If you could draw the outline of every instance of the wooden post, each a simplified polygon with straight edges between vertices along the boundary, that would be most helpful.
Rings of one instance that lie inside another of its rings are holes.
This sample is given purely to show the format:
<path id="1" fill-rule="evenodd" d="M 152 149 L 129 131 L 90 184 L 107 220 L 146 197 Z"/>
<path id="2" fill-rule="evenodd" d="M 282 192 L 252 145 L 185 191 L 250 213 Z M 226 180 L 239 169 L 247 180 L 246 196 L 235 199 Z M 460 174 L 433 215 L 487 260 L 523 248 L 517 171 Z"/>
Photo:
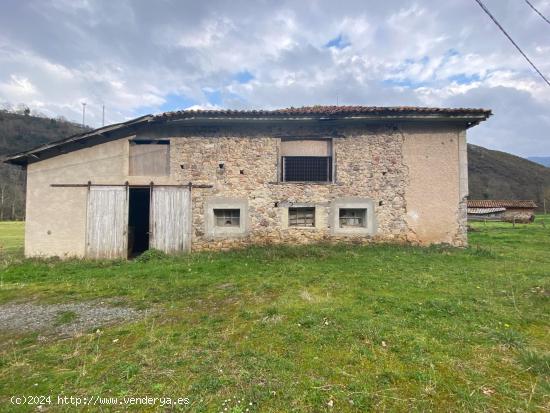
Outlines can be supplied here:
<path id="1" fill-rule="evenodd" d="M 513 228 L 515 228 L 515 216 L 513 216 Z"/>

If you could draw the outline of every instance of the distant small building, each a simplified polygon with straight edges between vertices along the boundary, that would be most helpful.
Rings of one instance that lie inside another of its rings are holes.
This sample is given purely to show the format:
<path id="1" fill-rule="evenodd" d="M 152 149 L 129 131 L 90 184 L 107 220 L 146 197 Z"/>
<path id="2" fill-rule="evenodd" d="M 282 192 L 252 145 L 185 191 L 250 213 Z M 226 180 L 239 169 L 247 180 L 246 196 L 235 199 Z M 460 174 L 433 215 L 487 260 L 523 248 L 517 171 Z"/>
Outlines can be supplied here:
<path id="1" fill-rule="evenodd" d="M 481 220 L 486 219 L 521 222 L 532 222 L 535 218 L 535 210 L 537 206 L 535 202 L 531 200 L 467 200 L 467 211 L 469 220 Z"/>

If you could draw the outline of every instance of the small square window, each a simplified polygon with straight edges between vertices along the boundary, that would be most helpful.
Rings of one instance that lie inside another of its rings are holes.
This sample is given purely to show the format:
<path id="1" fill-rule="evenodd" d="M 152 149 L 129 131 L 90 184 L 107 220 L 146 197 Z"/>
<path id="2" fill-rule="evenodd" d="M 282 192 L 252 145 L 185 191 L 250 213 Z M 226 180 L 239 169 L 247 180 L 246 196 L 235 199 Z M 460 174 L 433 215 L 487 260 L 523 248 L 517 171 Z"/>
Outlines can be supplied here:
<path id="1" fill-rule="evenodd" d="M 240 227 L 240 209 L 214 209 L 215 223 L 216 227 Z"/>
<path id="2" fill-rule="evenodd" d="M 353 209 L 345 208 L 339 208 L 339 224 L 340 228 L 365 228 L 366 226 L 367 208 L 357 208 Z"/>
<path id="3" fill-rule="evenodd" d="M 288 223 L 289 227 L 315 227 L 315 207 L 291 207 L 288 211 Z"/>
<path id="4" fill-rule="evenodd" d="M 170 176 L 170 140 L 134 140 L 130 141 L 129 152 L 129 176 Z"/>

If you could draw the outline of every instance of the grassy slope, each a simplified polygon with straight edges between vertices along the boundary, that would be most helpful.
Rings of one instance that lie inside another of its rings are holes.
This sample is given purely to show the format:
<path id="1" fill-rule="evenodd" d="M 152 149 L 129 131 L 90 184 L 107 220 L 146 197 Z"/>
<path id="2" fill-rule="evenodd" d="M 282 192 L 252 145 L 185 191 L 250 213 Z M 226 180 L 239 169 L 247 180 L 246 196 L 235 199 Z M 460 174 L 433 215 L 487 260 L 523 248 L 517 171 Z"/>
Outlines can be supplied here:
<path id="1" fill-rule="evenodd" d="M 513 230 L 509 224 L 480 223 L 470 237 L 471 247 L 467 250 L 386 246 L 324 246 L 252 249 L 237 252 L 126 262 L 46 262 L 16 259 L 3 269 L 0 303 L 25 299 L 52 302 L 114 297 L 135 306 L 157 311 L 147 319 L 67 340 L 40 342 L 36 334 L 0 337 L 0 401 L 12 394 L 121 395 L 189 396 L 193 411 L 219 411 L 225 398 L 236 396 L 255 403 L 254 411 L 303 411 L 432 410 L 443 411 L 474 410 L 549 410 L 550 354 L 549 319 L 550 229 L 537 225 L 519 225 Z"/>

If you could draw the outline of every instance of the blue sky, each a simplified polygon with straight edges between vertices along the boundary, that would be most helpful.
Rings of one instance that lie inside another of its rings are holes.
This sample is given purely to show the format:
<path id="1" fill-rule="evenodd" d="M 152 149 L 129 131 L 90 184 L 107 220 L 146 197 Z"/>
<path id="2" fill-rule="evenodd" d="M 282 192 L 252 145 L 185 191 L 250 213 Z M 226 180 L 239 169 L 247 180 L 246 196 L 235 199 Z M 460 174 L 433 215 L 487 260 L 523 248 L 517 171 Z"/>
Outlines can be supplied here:
<path id="1" fill-rule="evenodd" d="M 351 46 L 351 43 L 347 40 L 344 37 L 342 33 L 341 33 L 336 37 L 334 38 L 329 40 L 324 46 L 328 48 L 333 47 L 337 49 L 343 49 L 349 46 Z"/>
<path id="2" fill-rule="evenodd" d="M 265 1 L 260 8 L 247 1 L 226 2 L 213 0 L 208 2 L 166 0 L 154 4 L 141 0 L 31 0 L 25 1 L 5 0 L 0 18 L 0 106 L 9 107 L 26 104 L 36 113 L 79 121 L 81 117 L 81 102 L 87 102 L 87 123 L 95 127 L 101 125 L 101 107 L 105 103 L 107 123 L 118 122 L 148 113 L 195 108 L 266 109 L 317 104 L 404 105 L 491 108 L 495 114 L 490 120 L 470 131 L 469 142 L 521 155 L 550 155 L 550 91 L 474 1 L 456 0 L 380 1 Z M 484 0 L 487 6 L 545 74 L 550 75 L 550 27 L 521 0 Z M 534 5 L 545 15 L 550 16 L 550 0 L 533 0 Z"/>

